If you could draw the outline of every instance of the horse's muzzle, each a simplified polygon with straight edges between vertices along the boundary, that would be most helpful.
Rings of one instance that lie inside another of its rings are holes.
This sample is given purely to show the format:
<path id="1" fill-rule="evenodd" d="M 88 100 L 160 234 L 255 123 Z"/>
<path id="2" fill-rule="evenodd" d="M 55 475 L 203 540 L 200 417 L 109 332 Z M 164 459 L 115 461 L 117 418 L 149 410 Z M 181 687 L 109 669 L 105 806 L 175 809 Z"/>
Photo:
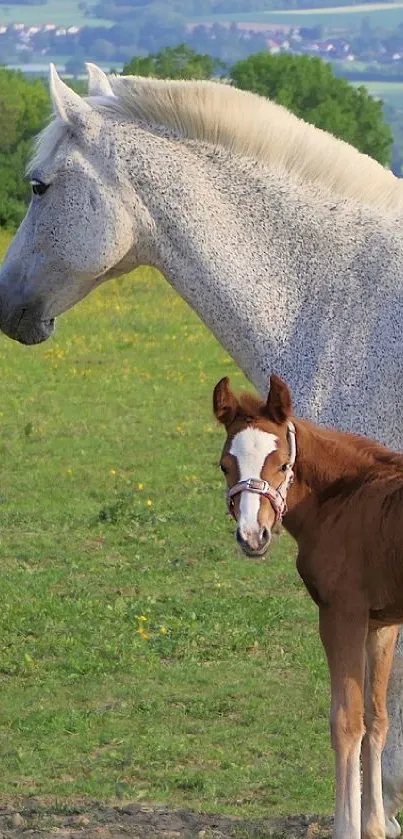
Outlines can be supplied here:
<path id="1" fill-rule="evenodd" d="M 0 329 L 9 337 L 26 345 L 32 345 L 40 343 L 48 339 L 55 329 L 55 318 L 42 319 L 26 309 L 22 308 L 17 310 L 14 310 L 11 316 L 5 319 L 0 318 Z"/>

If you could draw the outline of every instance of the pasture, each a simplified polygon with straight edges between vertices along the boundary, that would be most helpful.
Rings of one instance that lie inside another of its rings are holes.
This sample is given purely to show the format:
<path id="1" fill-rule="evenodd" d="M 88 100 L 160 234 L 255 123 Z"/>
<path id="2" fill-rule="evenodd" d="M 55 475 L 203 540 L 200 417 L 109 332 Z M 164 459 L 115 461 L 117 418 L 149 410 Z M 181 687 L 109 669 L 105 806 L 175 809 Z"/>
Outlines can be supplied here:
<path id="1" fill-rule="evenodd" d="M 80 0 L 47 0 L 46 4 L 20 5 L 0 5 L 0 24 L 8 24 L 14 22 L 22 22 L 27 25 L 53 23 L 59 26 L 68 26 L 72 25 L 83 26 L 112 26 L 111 21 L 98 18 L 93 18 L 85 16 L 84 11 L 81 7 Z"/>
<path id="2" fill-rule="evenodd" d="M 217 465 L 224 434 L 212 417 L 211 392 L 218 378 L 228 373 L 237 388 L 245 381 L 223 350 L 162 278 L 147 269 L 103 287 L 60 319 L 55 337 L 39 347 L 25 348 L 1 337 L 2 399 L 0 409 L 1 482 L 0 743 L 2 762 L 0 801 L 20 806 L 33 797 L 51 807 L 66 807 L 78 801 L 151 802 L 252 818 L 311 812 L 328 814 L 332 807 L 332 754 L 329 746 L 327 669 L 317 634 L 317 614 L 295 571 L 293 543 L 283 534 L 267 561 L 249 562 L 238 554 L 225 507 L 223 481 Z M 2 253 L 9 238 L 2 234 Z"/>
<path id="3" fill-rule="evenodd" d="M 392 82 L 379 80 L 370 81 L 364 80 L 366 81 L 351 81 L 351 84 L 355 86 L 364 86 L 372 96 L 382 99 L 383 102 L 397 108 L 401 108 L 403 100 L 403 82 L 401 81 Z"/>
<path id="4" fill-rule="evenodd" d="M 399 2 L 374 3 L 355 4 L 354 5 L 332 6 L 321 8 L 292 9 L 286 10 L 239 13 L 204 16 L 190 21 L 194 25 L 204 23 L 222 23 L 226 22 L 267 24 L 268 27 L 277 24 L 286 24 L 290 26 L 303 26 L 307 27 L 319 25 L 341 30 L 359 28 L 362 23 L 363 18 L 367 19 L 373 27 L 380 26 L 386 29 L 396 28 L 403 20 L 403 3 Z"/>

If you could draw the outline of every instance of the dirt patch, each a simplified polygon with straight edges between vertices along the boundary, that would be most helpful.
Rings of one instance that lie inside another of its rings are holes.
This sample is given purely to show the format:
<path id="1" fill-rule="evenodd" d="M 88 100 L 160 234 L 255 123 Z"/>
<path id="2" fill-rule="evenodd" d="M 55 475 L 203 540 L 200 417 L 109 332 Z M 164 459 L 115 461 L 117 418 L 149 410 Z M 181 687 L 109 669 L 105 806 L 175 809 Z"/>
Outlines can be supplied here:
<path id="1" fill-rule="evenodd" d="M 121 839 L 129 837 L 133 839 L 330 839 L 332 819 L 318 816 L 296 816 L 283 819 L 263 820 L 247 820 L 240 818 L 208 814 L 182 809 L 175 810 L 162 806 L 155 807 L 137 804 L 131 804 L 119 807 L 107 807 L 96 803 L 60 812 L 50 810 L 30 801 L 18 811 L 11 808 L 0 808 L 0 839 Z"/>

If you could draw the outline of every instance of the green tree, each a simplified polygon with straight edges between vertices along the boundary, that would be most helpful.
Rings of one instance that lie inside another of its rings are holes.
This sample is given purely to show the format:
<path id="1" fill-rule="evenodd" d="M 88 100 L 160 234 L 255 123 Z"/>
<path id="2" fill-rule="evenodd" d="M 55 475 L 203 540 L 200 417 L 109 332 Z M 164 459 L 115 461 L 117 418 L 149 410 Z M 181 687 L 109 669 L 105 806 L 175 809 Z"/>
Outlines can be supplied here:
<path id="1" fill-rule="evenodd" d="M 233 82 L 237 87 L 254 91 L 283 105 L 303 119 L 345 140 L 386 166 L 390 161 L 392 134 L 389 126 L 385 123 L 382 103 L 374 99 L 363 86 L 353 87 L 347 80 L 335 76 L 330 64 L 318 58 L 288 54 L 274 56 L 266 52 L 261 52 L 235 64 L 232 68 L 230 75 Z"/>
<path id="2" fill-rule="evenodd" d="M 24 179 L 25 166 L 31 149 L 32 139 L 45 124 L 50 108 L 48 91 L 42 81 L 29 82 L 22 73 L 0 67 L 0 110 L 2 117 L 0 124 L 0 226 L 15 226 L 21 221 L 26 209 L 26 203 L 29 197 L 29 186 Z"/>
<path id="3" fill-rule="evenodd" d="M 208 79 L 222 72 L 224 65 L 220 60 L 206 54 L 200 54 L 184 44 L 173 47 L 166 47 L 155 54 L 144 57 L 135 57 L 123 67 L 123 75 L 130 75 L 153 76 L 158 78 L 185 79 Z"/>

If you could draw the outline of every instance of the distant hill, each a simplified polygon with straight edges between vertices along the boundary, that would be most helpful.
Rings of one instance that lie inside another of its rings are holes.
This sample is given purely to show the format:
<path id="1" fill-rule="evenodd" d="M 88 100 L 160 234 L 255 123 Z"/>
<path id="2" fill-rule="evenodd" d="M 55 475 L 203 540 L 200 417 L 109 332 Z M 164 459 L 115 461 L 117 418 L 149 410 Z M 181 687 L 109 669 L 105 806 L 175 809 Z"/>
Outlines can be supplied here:
<path id="1" fill-rule="evenodd" d="M 371 0 L 296 0 L 162 0 L 98 0 L 20 0 L 0 0 L 0 25 L 19 22 L 29 25 L 39 25 L 53 23 L 59 26 L 110 26 L 121 23 L 128 24 L 138 30 L 159 31 L 163 28 L 172 33 L 172 43 L 178 42 L 188 23 L 263 23 L 271 24 L 273 12 L 309 14 L 311 9 L 320 10 L 327 15 L 325 23 L 333 25 L 329 16 L 341 9 L 369 13 L 386 26 L 398 25 L 402 18 L 394 21 L 394 13 L 403 7 L 403 0 L 386 0 L 375 3 Z M 297 20 L 294 25 L 311 25 L 306 21 Z M 295 23 L 288 18 L 284 23 Z M 383 12 L 388 16 L 381 19 Z M 281 22 L 276 15 L 276 22 Z"/>
<path id="2" fill-rule="evenodd" d="M 189 19 L 188 26 L 191 30 L 198 26 L 211 26 L 215 24 L 227 25 L 236 24 L 242 29 L 247 29 L 257 31 L 276 25 L 307 27 L 322 26 L 328 29 L 342 29 L 357 28 L 361 25 L 364 14 L 366 20 L 370 26 L 391 30 L 403 23 L 403 0 L 387 0 L 387 2 L 368 2 L 352 3 L 348 2 L 337 4 L 329 0 L 325 6 L 322 0 L 309 0 L 309 6 L 291 7 L 285 5 L 281 7 L 281 1 L 277 3 L 275 11 L 257 12 L 208 15 Z"/>
<path id="3" fill-rule="evenodd" d="M 23 1 L 19 0 L 0 0 L 0 23 L 5 25 L 15 22 L 19 22 L 29 25 L 40 25 L 48 23 L 52 23 L 58 26 L 111 26 L 113 21 L 103 18 L 96 18 L 91 15 L 95 4 L 86 3 L 87 9 L 83 8 L 83 3 L 78 0 L 41 0 L 35 0 L 35 3 L 30 0 Z"/>
<path id="4" fill-rule="evenodd" d="M 364 9 L 368 6 L 375 6 L 373 0 L 330 0 L 297 0 L 166 0 L 162 3 L 155 0 L 99 0 L 95 7 L 98 16 L 116 21 L 121 21 L 136 18 L 141 20 L 157 14 L 163 18 L 175 20 L 181 18 L 189 20 L 195 18 L 202 19 L 211 17 L 222 20 L 226 19 L 236 21 L 240 15 L 255 19 L 255 17 L 279 9 L 291 11 L 315 8 L 323 8 L 345 6 L 356 6 Z M 380 7 L 394 5 L 389 0 L 381 0 L 376 5 Z"/>

